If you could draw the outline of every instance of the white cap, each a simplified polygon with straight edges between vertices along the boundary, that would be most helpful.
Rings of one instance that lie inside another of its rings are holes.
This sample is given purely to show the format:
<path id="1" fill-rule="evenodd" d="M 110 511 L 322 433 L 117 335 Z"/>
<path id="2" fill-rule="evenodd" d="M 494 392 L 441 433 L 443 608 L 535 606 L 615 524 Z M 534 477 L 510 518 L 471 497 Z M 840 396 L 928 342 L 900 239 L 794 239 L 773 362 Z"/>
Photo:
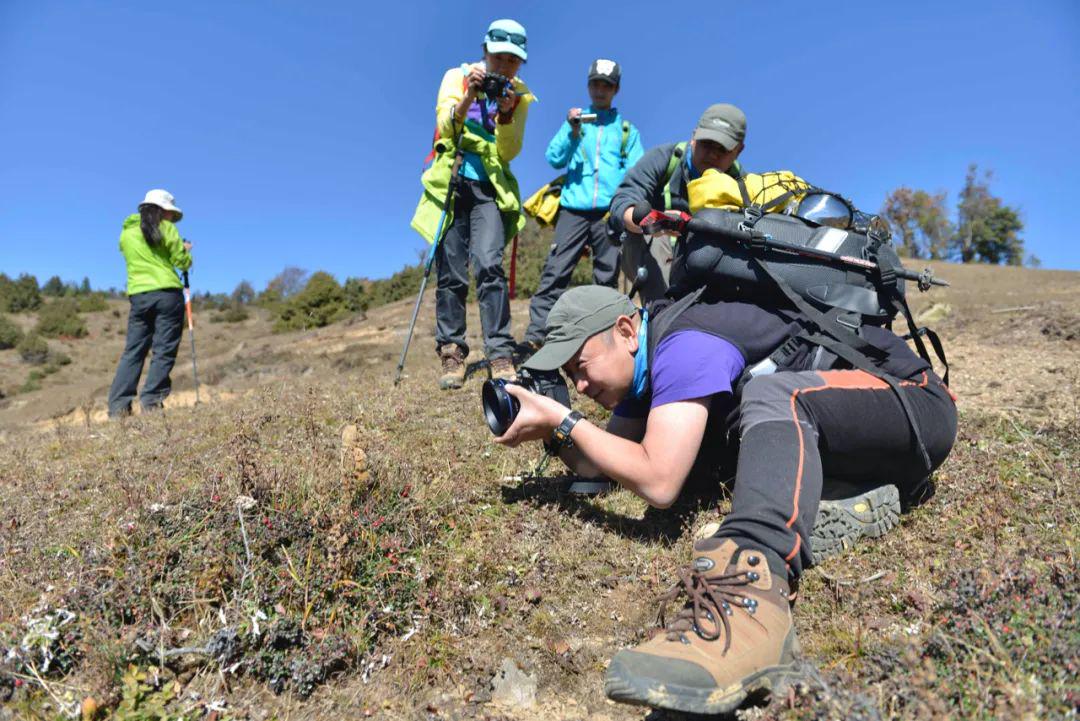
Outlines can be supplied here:
<path id="1" fill-rule="evenodd" d="M 160 189 L 153 189 L 148 191 L 140 205 L 151 204 L 159 207 L 163 209 L 175 212 L 177 215 L 176 222 L 182 218 L 183 213 L 174 203 L 174 196 L 166 190 Z"/>

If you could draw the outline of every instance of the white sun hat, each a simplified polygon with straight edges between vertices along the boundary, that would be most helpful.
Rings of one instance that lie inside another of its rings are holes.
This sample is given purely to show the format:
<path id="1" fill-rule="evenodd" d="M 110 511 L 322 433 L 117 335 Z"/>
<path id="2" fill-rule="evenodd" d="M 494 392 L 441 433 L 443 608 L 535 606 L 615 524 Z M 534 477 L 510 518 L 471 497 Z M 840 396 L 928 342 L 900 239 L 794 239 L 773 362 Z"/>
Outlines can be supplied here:
<path id="1" fill-rule="evenodd" d="M 176 222 L 182 218 L 183 213 L 174 203 L 175 200 L 173 195 L 167 191 L 162 189 L 153 189 L 148 191 L 140 205 L 151 204 L 159 207 L 163 209 L 175 212 L 177 215 Z"/>

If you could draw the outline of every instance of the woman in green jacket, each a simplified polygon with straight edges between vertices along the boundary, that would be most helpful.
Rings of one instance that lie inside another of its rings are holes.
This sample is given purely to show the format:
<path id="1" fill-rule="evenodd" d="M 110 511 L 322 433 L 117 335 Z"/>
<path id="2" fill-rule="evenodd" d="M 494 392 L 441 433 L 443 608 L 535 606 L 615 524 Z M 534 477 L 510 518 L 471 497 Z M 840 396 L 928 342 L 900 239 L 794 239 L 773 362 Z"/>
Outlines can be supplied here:
<path id="1" fill-rule="evenodd" d="M 130 304 L 126 344 L 108 398 L 109 416 L 113 417 L 130 414 L 146 354 L 152 349 L 150 366 L 139 399 L 144 410 L 159 409 L 171 390 L 170 373 L 175 361 L 183 327 L 184 307 L 182 284 L 176 270 L 185 271 L 191 267 L 190 243 L 181 238 L 175 225 L 182 217 L 182 211 L 175 206 L 173 196 L 165 190 L 156 189 L 148 192 L 138 208 L 139 212 L 125 219 L 119 242 L 127 267 L 127 292 Z"/>

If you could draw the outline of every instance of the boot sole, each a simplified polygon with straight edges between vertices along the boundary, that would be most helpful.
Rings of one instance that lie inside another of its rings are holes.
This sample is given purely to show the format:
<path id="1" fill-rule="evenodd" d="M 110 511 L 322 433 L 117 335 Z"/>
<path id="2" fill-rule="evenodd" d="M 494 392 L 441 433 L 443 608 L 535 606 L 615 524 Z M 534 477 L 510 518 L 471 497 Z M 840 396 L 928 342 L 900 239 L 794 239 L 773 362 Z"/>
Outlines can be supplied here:
<path id="1" fill-rule="evenodd" d="M 773 694 L 786 688 L 800 677 L 795 664 L 775 666 L 758 671 L 736 686 L 723 689 L 704 689 L 659 682 L 654 679 L 632 676 L 614 661 L 609 668 L 605 684 L 605 692 L 608 697 L 618 702 L 697 714 L 719 714 L 733 711 L 743 704 L 750 695 L 762 693 Z"/>
<path id="2" fill-rule="evenodd" d="M 811 548 L 816 562 L 836 555 L 850 548 L 861 538 L 879 538 L 898 525 L 901 509 L 898 488 L 893 485 L 884 485 L 850 498 L 820 502 L 817 518 L 810 536 Z"/>

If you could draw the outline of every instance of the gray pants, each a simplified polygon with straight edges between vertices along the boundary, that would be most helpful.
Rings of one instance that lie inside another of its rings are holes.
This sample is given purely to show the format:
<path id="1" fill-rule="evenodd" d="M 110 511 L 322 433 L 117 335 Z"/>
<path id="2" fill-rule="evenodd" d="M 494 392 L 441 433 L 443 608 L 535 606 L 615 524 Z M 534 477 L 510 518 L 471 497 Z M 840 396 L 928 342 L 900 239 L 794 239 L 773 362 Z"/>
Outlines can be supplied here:
<path id="1" fill-rule="evenodd" d="M 530 323 L 524 340 L 540 343 L 544 341 L 547 316 L 552 306 L 568 287 L 575 267 L 587 243 L 591 249 L 593 262 L 593 279 L 595 284 L 615 287 L 617 279 L 619 250 L 608 239 L 604 216 L 607 210 L 575 210 L 562 208 L 559 212 L 554 239 L 542 273 L 538 287 L 530 302 Z"/>
<path id="2" fill-rule="evenodd" d="M 466 336 L 466 300 L 468 289 L 468 268 L 470 260 L 476 283 L 484 341 L 484 352 L 489 359 L 511 357 L 514 343 L 510 330 L 509 290 L 502 263 L 505 241 L 503 220 L 494 200 L 494 190 L 490 183 L 459 179 L 454 201 L 454 219 L 436 253 L 438 279 L 436 293 L 436 348 L 449 343 L 457 344 L 467 356 L 469 352 Z"/>
<path id="3" fill-rule="evenodd" d="M 621 259 L 621 268 L 624 275 L 624 291 L 628 292 L 634 281 L 639 266 L 644 266 L 647 272 L 647 279 L 640 285 L 641 304 L 663 298 L 669 286 L 673 257 L 672 239 L 665 236 L 652 238 L 651 242 L 641 234 L 626 232 L 623 236 Z"/>
<path id="4" fill-rule="evenodd" d="M 139 399 L 144 409 L 159 406 L 171 391 L 170 373 L 174 364 L 183 329 L 184 305 L 182 291 L 177 288 L 140 293 L 131 296 L 126 343 L 108 397 L 108 408 L 110 417 L 130 412 L 147 352 L 152 351 L 151 362 Z"/>

